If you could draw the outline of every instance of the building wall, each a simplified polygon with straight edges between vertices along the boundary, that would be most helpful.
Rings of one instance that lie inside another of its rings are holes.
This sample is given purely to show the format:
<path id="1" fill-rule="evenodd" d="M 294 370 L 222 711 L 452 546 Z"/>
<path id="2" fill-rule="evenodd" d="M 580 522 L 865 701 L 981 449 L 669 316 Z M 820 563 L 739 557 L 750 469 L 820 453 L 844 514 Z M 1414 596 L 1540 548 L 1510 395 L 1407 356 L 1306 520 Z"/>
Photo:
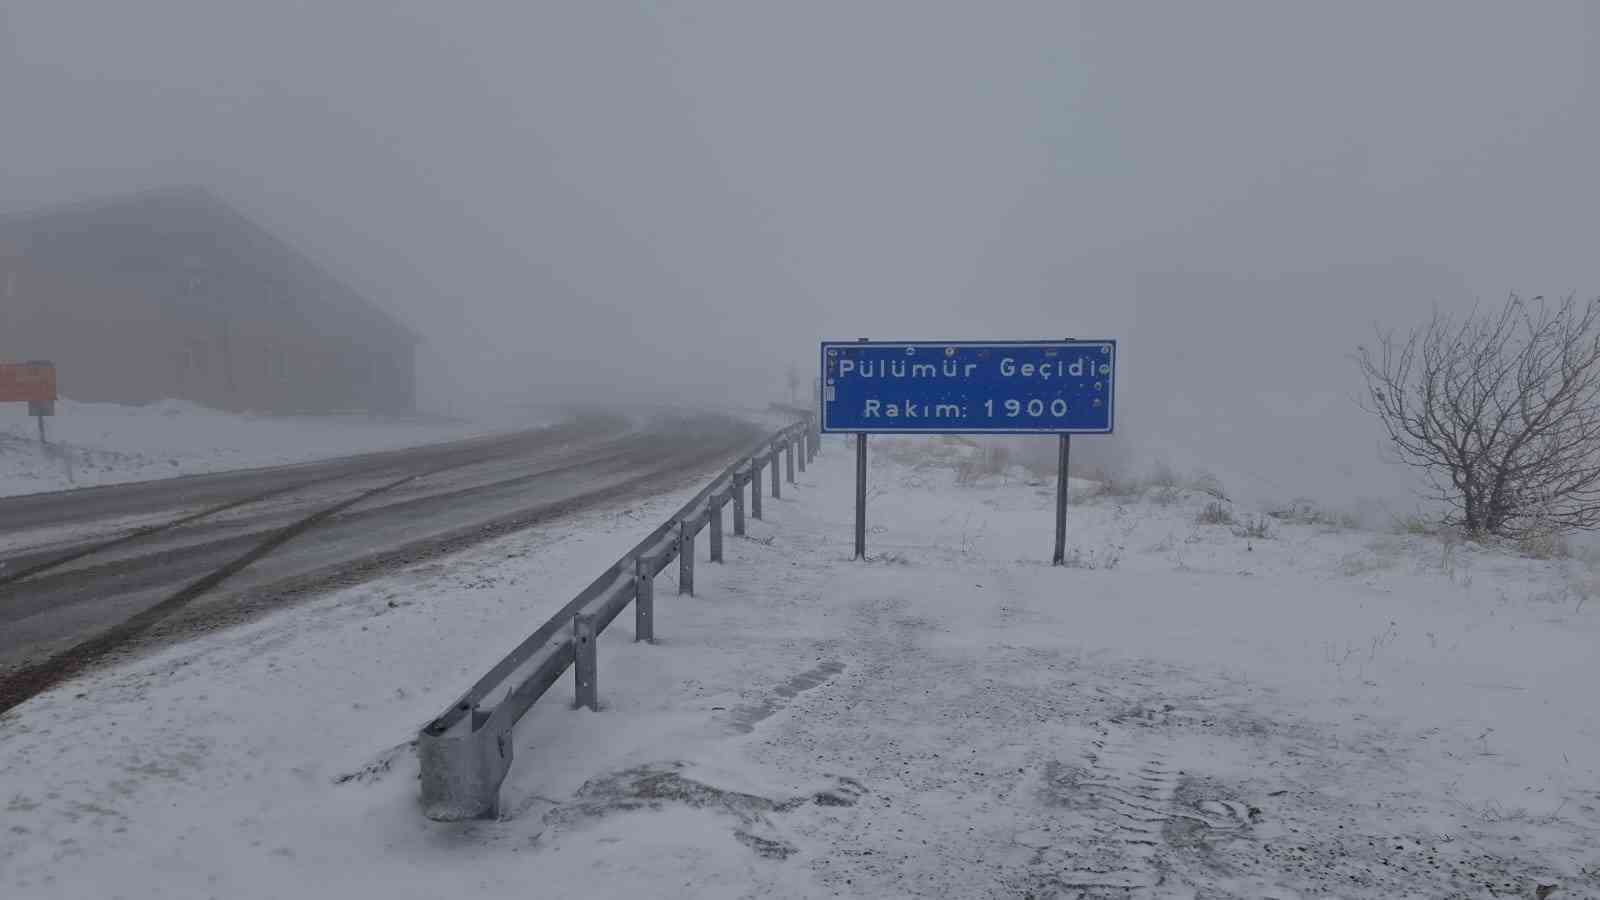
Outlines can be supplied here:
<path id="1" fill-rule="evenodd" d="M 14 252 L 0 246 L 0 360 L 48 359 L 56 363 L 62 395 L 79 401 L 145 403 L 168 397 L 183 398 L 215 408 L 275 412 L 355 410 L 408 411 L 415 406 L 413 343 L 388 336 L 329 335 L 263 314 L 246 299 L 228 298 L 177 306 L 145 291 L 108 289 L 55 273 L 39 271 Z"/>

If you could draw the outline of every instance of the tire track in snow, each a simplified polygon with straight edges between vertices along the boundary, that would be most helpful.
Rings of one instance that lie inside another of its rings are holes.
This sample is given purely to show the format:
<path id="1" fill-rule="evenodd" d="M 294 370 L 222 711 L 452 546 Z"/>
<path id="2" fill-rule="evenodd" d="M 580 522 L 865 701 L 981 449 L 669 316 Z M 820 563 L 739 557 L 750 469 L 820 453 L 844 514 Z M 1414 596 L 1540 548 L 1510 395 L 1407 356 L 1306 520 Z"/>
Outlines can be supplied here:
<path id="1" fill-rule="evenodd" d="M 1175 798 L 1181 778 L 1160 753 L 1141 746 L 1129 736 L 1108 733 L 1091 743 L 1095 750 L 1084 755 L 1086 766 L 1069 766 L 1055 761 L 1046 765 L 1040 794 L 1047 808 L 1062 811 L 1050 816 L 1055 826 L 1047 845 L 1037 847 L 1029 866 L 1034 896 L 1084 898 L 1154 898 L 1167 879 L 1160 853 L 1166 845 L 1165 832 L 1176 815 Z"/>

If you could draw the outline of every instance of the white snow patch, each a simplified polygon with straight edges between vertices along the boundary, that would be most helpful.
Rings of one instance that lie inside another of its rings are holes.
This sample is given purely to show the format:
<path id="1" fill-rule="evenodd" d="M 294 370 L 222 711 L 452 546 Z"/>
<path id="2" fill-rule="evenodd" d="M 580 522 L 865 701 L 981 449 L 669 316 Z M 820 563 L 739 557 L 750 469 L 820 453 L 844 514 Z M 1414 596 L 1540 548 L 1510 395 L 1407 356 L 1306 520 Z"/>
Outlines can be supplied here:
<path id="1" fill-rule="evenodd" d="M 600 509 L 69 683 L 0 719 L 0 895 L 15 896 L 638 896 L 1533 897 L 1539 885 L 1560 885 L 1553 898 L 1600 895 L 1600 716 L 1592 697 L 1600 676 L 1600 581 L 1577 561 L 1540 562 L 1428 539 L 1268 522 L 1269 537 L 1196 521 L 1207 496 L 1082 501 L 1070 513 L 1071 569 L 1048 567 L 1054 485 L 1017 472 L 973 479 L 952 469 L 878 454 L 871 469 L 870 560 L 850 561 L 853 451 L 831 438 L 823 455 L 714 566 L 701 539 L 695 598 L 675 596 L 671 570 L 657 583 L 657 646 L 634 645 L 627 612 L 599 642 L 601 713 L 571 710 L 571 684 L 559 682 L 520 726 L 503 821 L 444 826 L 422 819 L 408 738 L 484 670 L 695 489 L 694 485 L 635 507 Z"/>
<path id="2" fill-rule="evenodd" d="M 39 446 L 36 420 L 25 416 L 26 407 L 12 403 L 0 408 L 0 496 L 5 496 L 252 467 L 283 464 L 462 439 L 512 427 L 528 427 L 538 424 L 536 414 L 523 411 L 490 424 L 421 416 L 401 418 L 361 414 L 310 416 L 278 416 L 222 412 L 173 398 L 142 406 L 75 402 L 65 398 L 57 404 L 57 415 L 45 419 L 50 448 Z"/>

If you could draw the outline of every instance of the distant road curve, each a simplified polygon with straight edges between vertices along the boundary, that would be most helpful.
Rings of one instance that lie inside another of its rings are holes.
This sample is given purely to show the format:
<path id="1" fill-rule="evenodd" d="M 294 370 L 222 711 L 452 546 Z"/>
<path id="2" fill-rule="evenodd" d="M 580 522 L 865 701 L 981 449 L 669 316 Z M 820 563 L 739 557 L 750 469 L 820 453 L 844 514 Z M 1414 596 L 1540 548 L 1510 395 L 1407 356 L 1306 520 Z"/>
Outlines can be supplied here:
<path id="1" fill-rule="evenodd" d="M 0 713 L 112 654 L 238 621 L 315 593 L 372 578 L 417 561 L 456 551 L 604 500 L 651 493 L 744 448 L 762 433 L 755 425 L 724 415 L 688 412 L 583 415 L 553 426 L 497 436 L 292 465 L 0 499 Z"/>

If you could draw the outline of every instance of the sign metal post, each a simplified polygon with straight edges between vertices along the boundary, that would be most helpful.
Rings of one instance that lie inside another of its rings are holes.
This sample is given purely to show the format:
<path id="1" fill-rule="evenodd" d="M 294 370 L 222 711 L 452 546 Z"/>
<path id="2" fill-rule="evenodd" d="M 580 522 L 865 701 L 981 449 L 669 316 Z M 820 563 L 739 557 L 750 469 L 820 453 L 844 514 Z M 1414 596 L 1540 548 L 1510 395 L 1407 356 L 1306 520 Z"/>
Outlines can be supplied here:
<path id="1" fill-rule="evenodd" d="M 867 433 L 857 433 L 856 438 L 856 499 L 855 522 L 855 560 L 865 560 L 866 554 L 866 486 L 867 464 Z"/>
<path id="2" fill-rule="evenodd" d="M 1060 434 L 1059 439 L 1058 470 L 1058 480 L 1056 502 L 1055 539 L 1052 565 L 1060 566 L 1065 564 L 1065 540 L 1068 498 L 1069 465 L 1071 434 Z"/>

